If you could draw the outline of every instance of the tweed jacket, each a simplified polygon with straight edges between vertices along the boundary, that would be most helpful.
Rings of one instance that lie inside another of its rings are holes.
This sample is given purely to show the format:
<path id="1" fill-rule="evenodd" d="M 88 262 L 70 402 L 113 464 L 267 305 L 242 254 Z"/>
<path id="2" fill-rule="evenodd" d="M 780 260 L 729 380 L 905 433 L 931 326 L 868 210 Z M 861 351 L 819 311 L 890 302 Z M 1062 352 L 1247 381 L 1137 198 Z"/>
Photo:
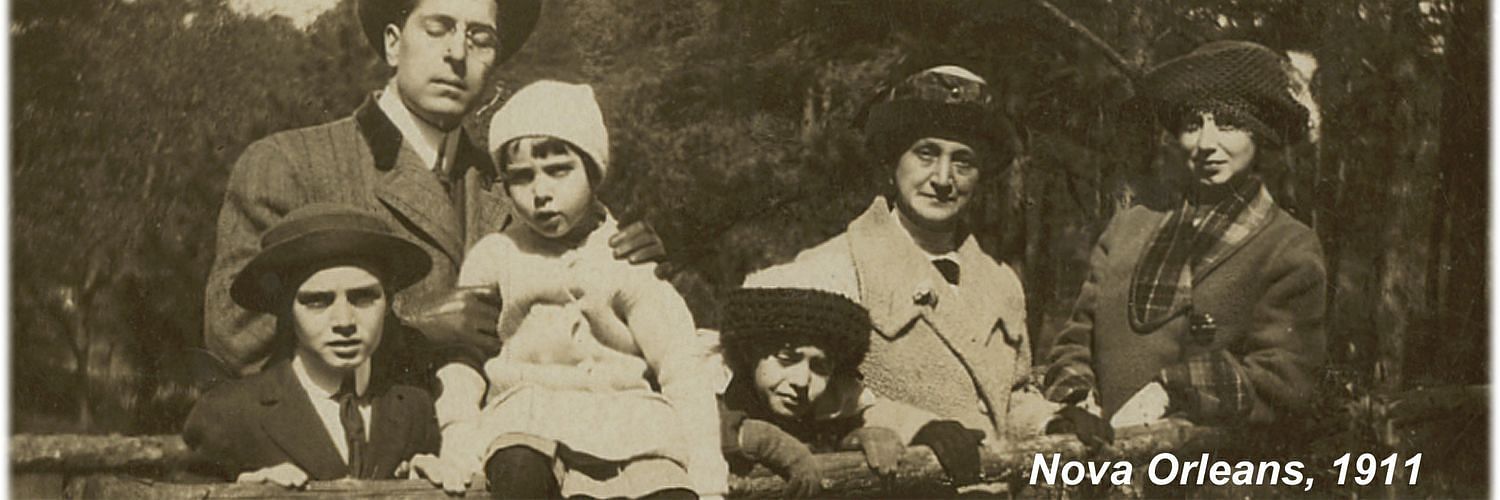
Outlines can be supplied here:
<path id="1" fill-rule="evenodd" d="M 283 362 L 255 375 L 226 382 L 211 389 L 195 406 L 188 418 L 183 434 L 185 443 L 230 481 L 240 474 L 283 463 L 293 463 L 315 480 L 329 480 L 352 476 L 372 479 L 393 478 L 397 465 L 420 453 L 437 454 L 440 438 L 431 398 L 425 391 L 409 386 L 394 384 L 374 371 L 365 397 L 371 398 L 368 457 L 360 475 L 351 473 L 314 409 L 307 393 L 298 382 L 289 362 Z"/>
<path id="2" fill-rule="evenodd" d="M 1226 257 L 1195 272 L 1192 299 L 1194 312 L 1212 314 L 1219 328 L 1211 342 L 1191 341 L 1188 336 L 1189 318 L 1181 314 L 1153 331 L 1137 332 L 1131 326 L 1127 310 L 1132 276 L 1154 234 L 1170 213 L 1139 206 L 1118 214 L 1101 235 L 1092 253 L 1090 276 L 1082 288 L 1072 314 L 1048 356 L 1054 371 L 1061 365 L 1095 383 L 1100 405 L 1107 419 L 1140 389 L 1158 377 L 1163 369 L 1181 366 L 1189 360 L 1225 353 L 1236 373 L 1251 385 L 1249 423 L 1268 423 L 1285 413 L 1307 407 L 1314 389 L 1316 369 L 1323 363 L 1325 352 L 1324 324 L 1326 273 L 1321 246 L 1314 232 L 1278 207 Z"/>
<path id="3" fill-rule="evenodd" d="M 868 308 L 875 327 L 868 356 L 861 367 L 865 385 L 877 395 L 983 430 L 991 438 L 1014 438 L 1037 433 L 1054 408 L 1033 391 L 1012 392 L 1026 380 L 1031 365 L 1022 286 L 1014 270 L 984 254 L 973 237 L 966 238 L 957 253 L 962 275 L 959 285 L 951 287 L 892 215 L 889 203 L 880 197 L 840 235 L 798 255 L 792 262 L 753 273 L 746 278 L 745 286 L 781 286 L 813 288 L 844 294 Z"/>
<path id="4" fill-rule="evenodd" d="M 371 96 L 351 117 L 325 124 L 278 133 L 249 145 L 232 169 L 218 221 L 214 263 L 208 276 L 205 306 L 205 344 L 241 375 L 258 371 L 272 354 L 274 317 L 241 309 L 229 296 L 230 284 L 244 265 L 258 253 L 260 235 L 293 209 L 315 202 L 341 203 L 372 212 L 386 221 L 400 235 L 422 245 L 434 262 L 426 278 L 395 295 L 393 307 L 398 316 L 405 317 L 408 300 L 424 293 L 453 286 L 465 252 L 479 237 L 502 229 L 509 222 L 509 210 L 490 158 L 464 136 L 460 138 L 453 169 L 463 173 L 452 189 L 463 191 L 461 203 L 456 205 L 437 176 L 418 156 Z"/>

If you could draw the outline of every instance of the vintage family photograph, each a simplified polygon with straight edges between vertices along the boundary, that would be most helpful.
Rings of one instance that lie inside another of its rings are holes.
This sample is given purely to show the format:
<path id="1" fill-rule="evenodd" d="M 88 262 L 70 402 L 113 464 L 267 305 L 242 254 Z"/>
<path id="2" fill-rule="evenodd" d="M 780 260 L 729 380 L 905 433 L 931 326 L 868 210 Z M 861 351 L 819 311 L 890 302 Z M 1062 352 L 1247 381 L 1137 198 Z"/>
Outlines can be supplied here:
<path id="1" fill-rule="evenodd" d="M 1490 2 L 1477 0 L 13 0 L 10 13 L 9 493 L 16 498 L 1406 498 L 1488 498 L 1490 488 Z"/>

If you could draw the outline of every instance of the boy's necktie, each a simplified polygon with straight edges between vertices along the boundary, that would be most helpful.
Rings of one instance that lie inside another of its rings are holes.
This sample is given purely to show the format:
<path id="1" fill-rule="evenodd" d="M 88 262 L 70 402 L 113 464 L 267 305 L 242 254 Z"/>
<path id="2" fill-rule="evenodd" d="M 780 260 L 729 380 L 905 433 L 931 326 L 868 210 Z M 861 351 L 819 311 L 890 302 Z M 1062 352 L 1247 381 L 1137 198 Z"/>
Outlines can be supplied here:
<path id="1" fill-rule="evenodd" d="M 355 378 L 351 375 L 345 379 L 335 397 L 340 402 L 340 419 L 344 430 L 348 453 L 348 460 L 349 478 L 365 478 L 364 455 L 366 442 L 365 435 L 365 424 L 359 410 L 359 401 L 355 389 Z"/>

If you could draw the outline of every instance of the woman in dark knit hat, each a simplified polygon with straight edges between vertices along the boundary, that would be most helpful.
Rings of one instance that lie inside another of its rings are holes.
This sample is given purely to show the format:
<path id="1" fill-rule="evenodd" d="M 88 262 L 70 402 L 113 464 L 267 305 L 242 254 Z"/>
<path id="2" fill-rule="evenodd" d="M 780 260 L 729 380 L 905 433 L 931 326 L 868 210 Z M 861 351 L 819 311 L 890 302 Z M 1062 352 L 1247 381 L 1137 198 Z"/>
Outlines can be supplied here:
<path id="1" fill-rule="evenodd" d="M 1030 372 L 1030 351 L 1022 286 L 1014 270 L 986 254 L 961 222 L 971 209 L 983 176 L 999 175 L 1005 162 L 1004 121 L 997 120 L 986 81 L 966 68 L 944 64 L 909 73 L 878 92 L 863 124 L 869 151 L 889 189 L 852 222 L 844 233 L 799 254 L 792 262 L 753 273 L 744 282 L 749 287 L 787 286 L 828 290 L 849 298 L 869 309 L 872 322 L 869 353 L 861 369 L 863 385 L 878 396 L 915 407 L 947 421 L 894 426 L 905 443 L 931 445 L 935 435 L 950 443 L 965 441 L 976 458 L 980 440 L 970 438 L 968 430 L 980 430 L 991 443 L 1037 435 L 1057 407 L 1036 392 L 1016 391 Z M 980 481 L 978 468 L 943 464 L 954 484 L 963 486 Z"/>
<path id="2" fill-rule="evenodd" d="M 1174 416 L 1202 423 L 1268 423 L 1305 409 L 1313 393 L 1315 372 L 1324 361 L 1325 265 L 1319 241 L 1313 231 L 1280 208 L 1263 185 L 1255 167 L 1260 156 L 1303 139 L 1307 132 L 1308 112 L 1293 97 L 1284 58 L 1266 47 L 1249 42 L 1223 41 L 1208 44 L 1155 68 L 1140 81 L 1140 98 L 1163 120 L 1179 171 L 1177 190 L 1182 200 L 1168 211 L 1136 206 L 1117 215 L 1100 237 L 1091 257 L 1091 273 L 1083 286 L 1072 315 L 1048 357 L 1047 396 L 1054 401 L 1076 403 L 1095 396 L 1103 415 L 1118 427 Z"/>

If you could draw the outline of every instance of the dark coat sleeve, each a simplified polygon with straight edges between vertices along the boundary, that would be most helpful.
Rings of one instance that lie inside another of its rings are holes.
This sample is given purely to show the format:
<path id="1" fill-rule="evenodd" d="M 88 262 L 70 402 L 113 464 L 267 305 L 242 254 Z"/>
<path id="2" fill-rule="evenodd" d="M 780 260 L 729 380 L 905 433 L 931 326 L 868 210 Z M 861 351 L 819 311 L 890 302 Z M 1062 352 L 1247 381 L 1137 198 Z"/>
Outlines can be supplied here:
<path id="1" fill-rule="evenodd" d="M 247 447 L 243 441 L 249 435 L 242 419 L 243 411 L 237 411 L 233 396 L 227 386 L 220 386 L 217 390 L 211 391 L 193 407 L 184 428 L 183 439 L 194 455 L 195 461 L 207 468 L 204 472 L 226 480 L 234 480 L 239 474 L 251 468 L 251 458 L 246 455 Z"/>
<path id="2" fill-rule="evenodd" d="M 1092 391 L 1096 388 L 1092 350 L 1096 309 L 1101 277 L 1107 266 L 1114 229 L 1121 224 L 1123 213 L 1115 217 L 1100 236 L 1091 253 L 1089 275 L 1082 287 L 1071 314 L 1047 355 L 1046 384 L 1047 394 L 1051 397 L 1067 388 L 1075 388 L 1081 391 Z"/>
<path id="3" fill-rule="evenodd" d="M 417 427 L 412 434 L 414 438 L 411 444 L 411 450 L 407 458 L 419 454 L 427 454 L 436 455 L 440 452 L 441 435 L 435 411 L 433 400 L 428 392 L 418 389 L 412 389 L 418 395 L 408 400 L 413 407 L 412 414 L 416 416 L 412 424 Z"/>
<path id="4" fill-rule="evenodd" d="M 1251 324 L 1242 340 L 1224 350 L 1202 354 L 1163 369 L 1162 379 L 1175 408 L 1183 409 L 1193 420 L 1268 423 L 1278 418 L 1278 413 L 1301 413 L 1309 406 L 1315 389 L 1317 368 L 1322 365 L 1326 352 L 1325 319 L 1326 267 L 1320 244 L 1312 231 L 1304 228 L 1287 241 L 1269 261 L 1264 277 L 1268 284 L 1263 295 L 1256 300 Z"/>
<path id="5" fill-rule="evenodd" d="M 292 209 L 302 204 L 301 188 L 292 173 L 294 169 L 291 158 L 275 136 L 250 144 L 232 169 L 217 224 L 214 261 L 210 269 L 205 296 L 205 343 L 209 350 L 226 362 L 232 371 L 243 374 L 258 370 L 269 357 L 274 337 L 274 318 L 243 309 L 232 301 L 229 290 L 234 277 L 258 252 L 260 235 Z"/>

